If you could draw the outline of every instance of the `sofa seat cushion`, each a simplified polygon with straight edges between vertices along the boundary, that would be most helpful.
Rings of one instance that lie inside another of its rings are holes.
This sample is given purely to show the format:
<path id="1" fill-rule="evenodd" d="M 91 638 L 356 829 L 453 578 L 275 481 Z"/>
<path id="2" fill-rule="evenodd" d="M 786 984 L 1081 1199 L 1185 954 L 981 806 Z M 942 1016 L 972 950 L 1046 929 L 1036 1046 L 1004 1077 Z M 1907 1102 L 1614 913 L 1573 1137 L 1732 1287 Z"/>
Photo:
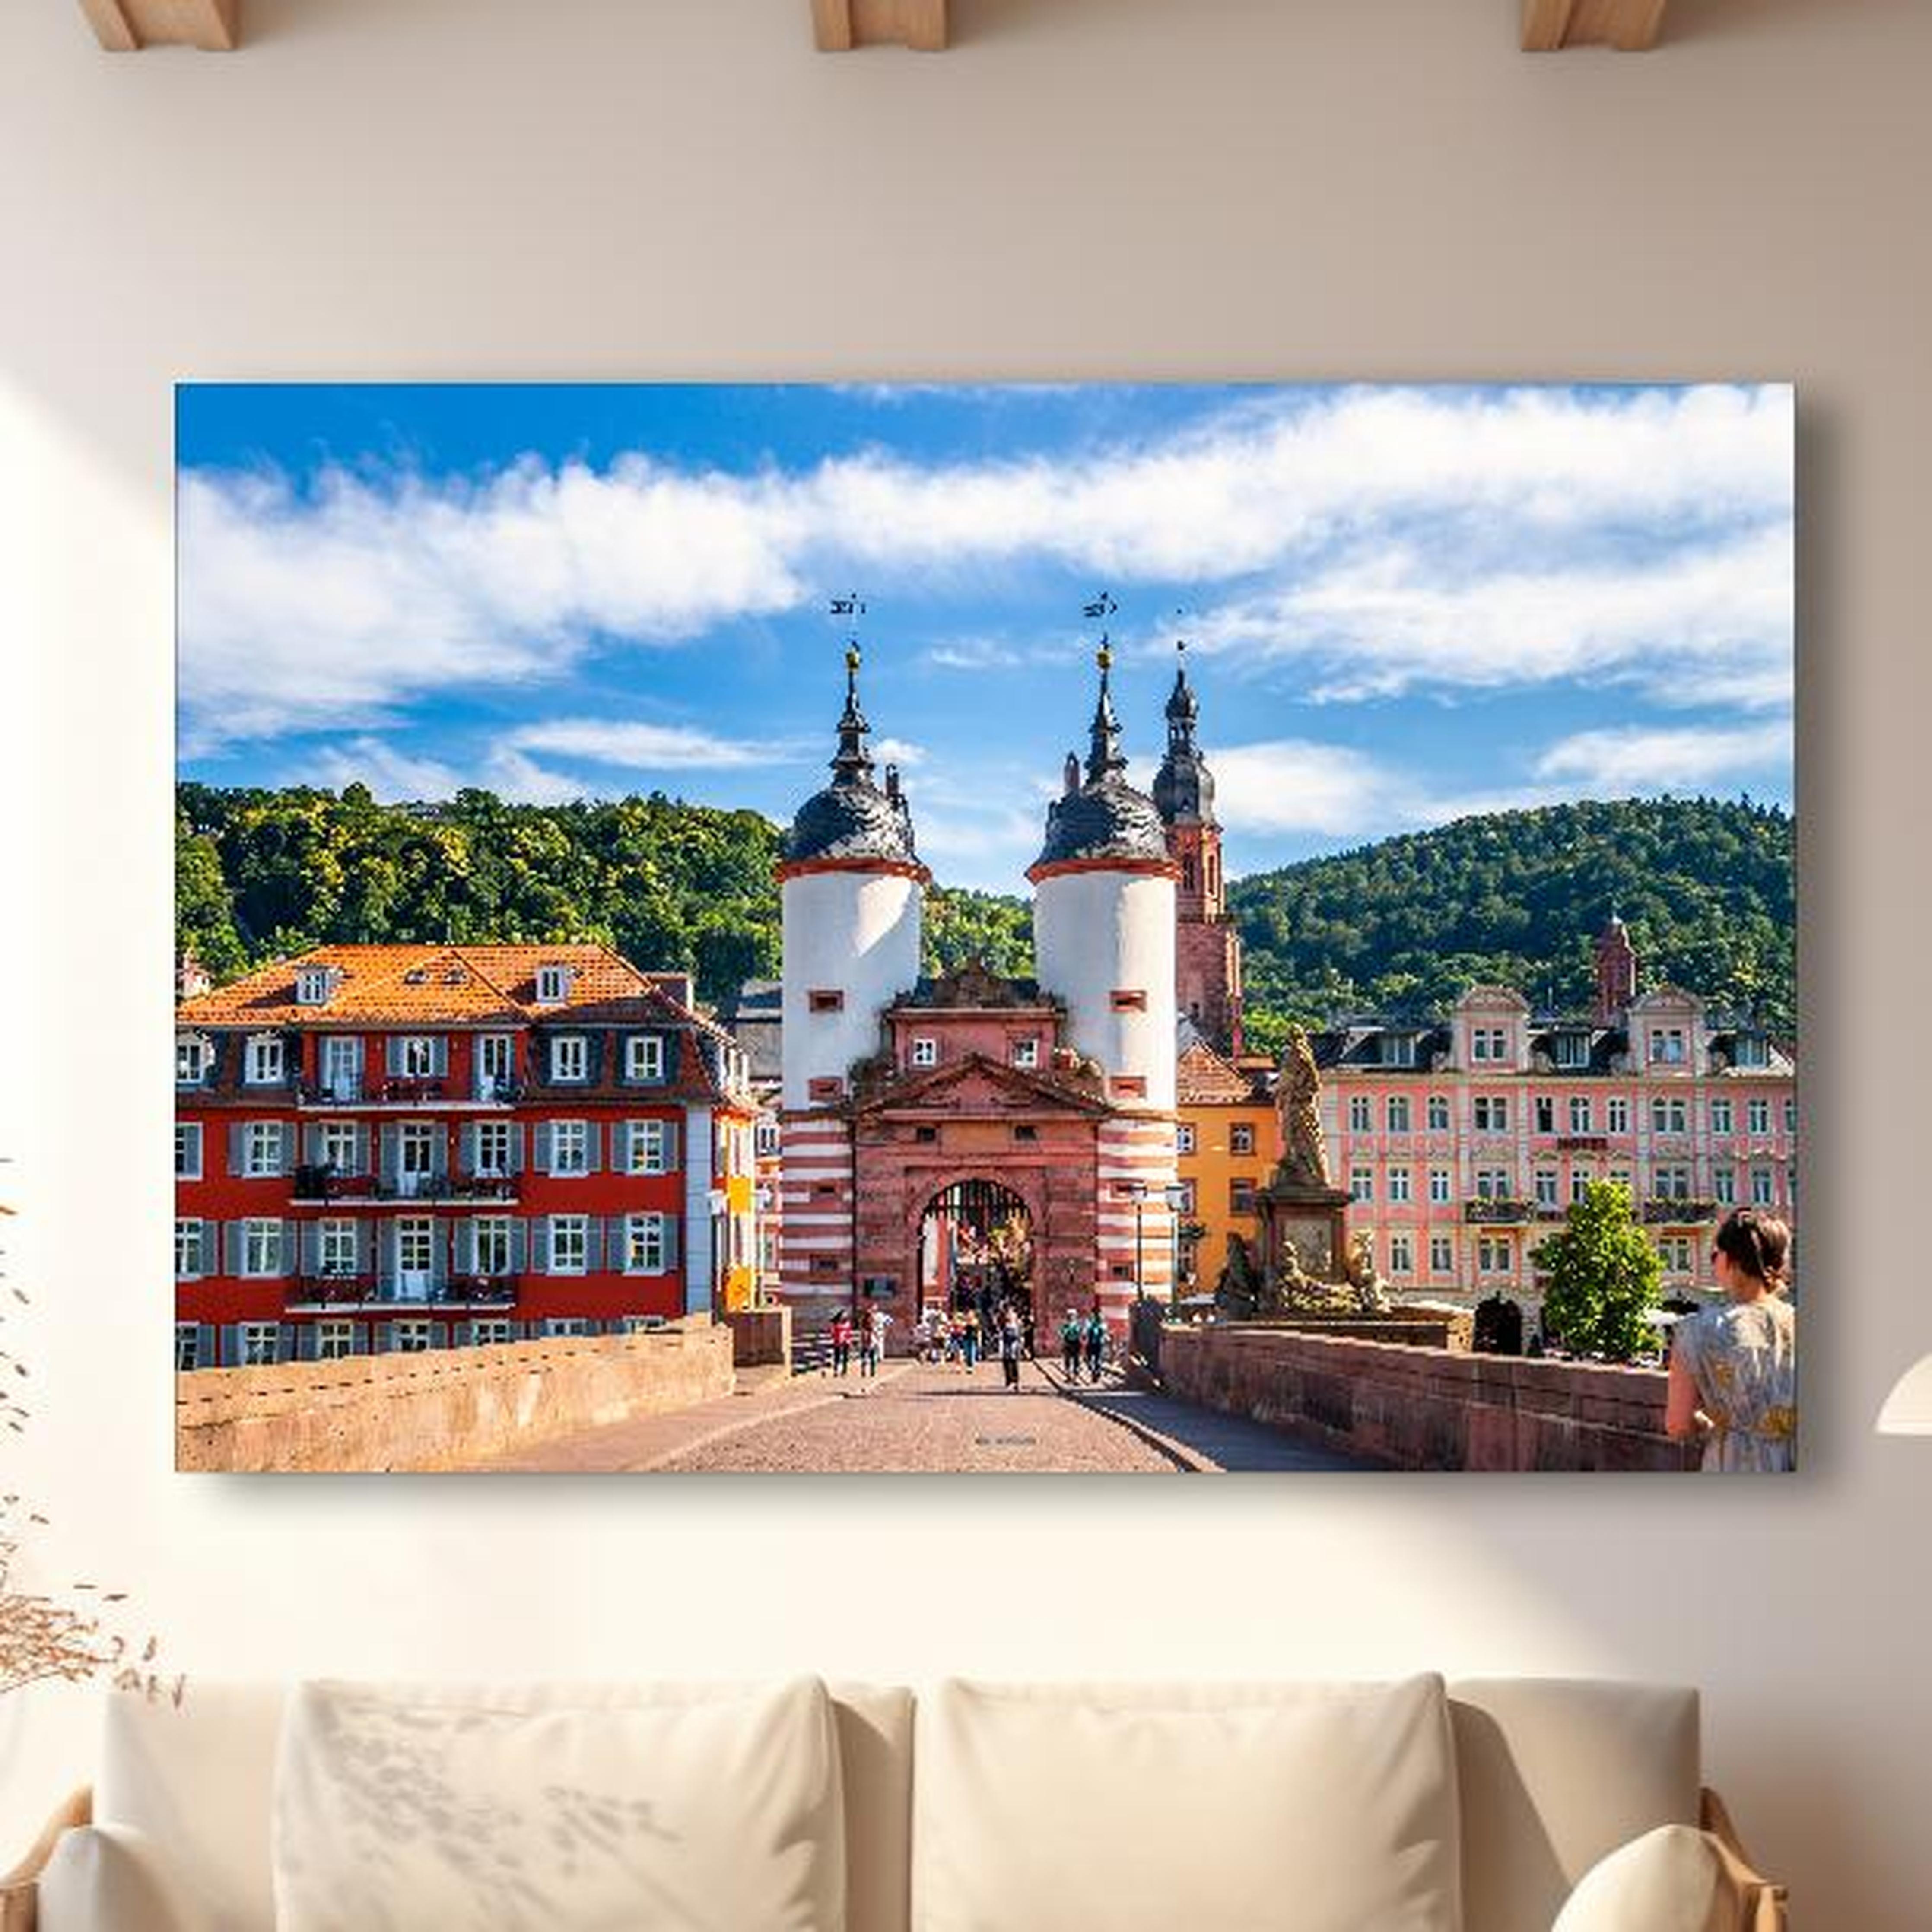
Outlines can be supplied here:
<path id="1" fill-rule="evenodd" d="M 1734 1861 L 1712 1834 L 1688 1826 L 1660 1826 L 1611 1852 L 1585 1874 L 1557 1917 L 1552 1932 L 1745 1932 L 1754 1912 L 1756 1888 L 1739 1879 Z"/>
<path id="2" fill-rule="evenodd" d="M 1196 1684 L 1188 1686 L 1005 1687 L 950 1681 L 921 1699 L 916 1716 L 913 1891 L 916 1932 L 1168 1932 L 1182 1924 L 1190 1932 L 1460 1932 L 1459 1831 L 1452 1742 L 1442 1680 L 1427 1676 L 1389 1685 Z"/>
<path id="3" fill-rule="evenodd" d="M 561 1686 L 521 1690 L 308 1683 L 296 1690 L 286 1712 L 275 1773 L 272 1846 L 277 1924 L 281 1932 L 379 1932 L 436 1926 L 484 1931 L 625 1932 L 659 1923 L 706 1932 L 840 1932 L 845 1922 L 842 1798 L 832 1708 L 823 1684 L 810 1678 L 757 1690 L 670 1686 Z"/>

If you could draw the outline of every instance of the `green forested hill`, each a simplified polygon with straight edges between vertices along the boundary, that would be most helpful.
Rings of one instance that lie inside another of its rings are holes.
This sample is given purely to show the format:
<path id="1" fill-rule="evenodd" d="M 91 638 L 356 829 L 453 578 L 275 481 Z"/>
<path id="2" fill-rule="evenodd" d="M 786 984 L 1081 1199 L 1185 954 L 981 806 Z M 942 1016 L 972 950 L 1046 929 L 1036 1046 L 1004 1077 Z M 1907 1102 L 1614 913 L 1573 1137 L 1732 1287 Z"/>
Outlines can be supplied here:
<path id="1" fill-rule="evenodd" d="M 1722 1005 L 1756 1006 L 1780 1030 L 1793 1024 L 1792 821 L 1781 813 L 1745 804 L 1668 801 L 1570 806 L 1471 819 L 1244 879 L 1229 894 L 1245 944 L 1248 1001 L 1258 1044 L 1272 1046 L 1288 1017 L 1318 1019 L 1341 1007 L 1441 1006 L 1478 978 L 1580 1004 L 1590 986 L 1588 941 L 1612 907 L 1628 921 L 1648 978 L 1676 978 Z M 512 805 L 478 790 L 436 806 L 377 805 L 365 789 L 221 789 L 188 782 L 178 788 L 177 937 L 218 980 L 322 941 L 604 939 L 644 967 L 694 970 L 704 999 L 724 1005 L 742 980 L 778 970 L 777 830 L 759 813 L 689 806 L 662 796 L 552 806 Z M 976 956 L 998 972 L 1031 970 L 1030 912 L 1024 900 L 958 890 L 929 894 L 925 923 L 928 969 L 950 968 Z"/>
<path id="2" fill-rule="evenodd" d="M 1476 980 L 1514 985 L 1539 1004 L 1586 1005 L 1593 983 L 1590 942 L 1612 910 L 1628 922 L 1646 982 L 1672 980 L 1720 1006 L 1754 1009 L 1778 1031 L 1795 1028 L 1794 821 L 1784 812 L 1747 802 L 1663 800 L 1580 803 L 1474 818 L 1247 878 L 1230 886 L 1230 906 L 1244 938 L 1248 1007 L 1261 1017 L 1262 1044 L 1271 1043 L 1270 1018 L 1318 1018 L 1341 1009 L 1438 1009 Z"/>

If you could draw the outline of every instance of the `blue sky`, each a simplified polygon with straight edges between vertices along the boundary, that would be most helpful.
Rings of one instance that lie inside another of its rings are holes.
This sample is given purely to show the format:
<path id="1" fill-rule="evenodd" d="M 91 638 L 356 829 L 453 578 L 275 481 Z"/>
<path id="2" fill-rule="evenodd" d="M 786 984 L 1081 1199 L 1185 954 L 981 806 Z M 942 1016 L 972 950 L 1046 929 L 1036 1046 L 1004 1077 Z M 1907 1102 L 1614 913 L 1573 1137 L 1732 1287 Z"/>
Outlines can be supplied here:
<path id="1" fill-rule="evenodd" d="M 367 783 L 382 798 L 433 798 L 472 783 L 533 801 L 655 790 L 784 818 L 822 781 L 843 687 L 835 594 L 863 595 L 864 703 L 885 754 L 900 758 L 922 851 L 942 882 L 1019 891 L 1066 750 L 1083 744 L 1095 681 L 1086 601 L 1108 592 L 1118 701 L 1138 777 L 1151 778 L 1178 638 L 1185 638 L 1235 874 L 1487 808 L 1672 791 L 1791 801 L 1793 399 L 1788 387 L 1556 388 L 190 386 L 178 392 L 181 747 L 183 775 L 218 783 Z"/>

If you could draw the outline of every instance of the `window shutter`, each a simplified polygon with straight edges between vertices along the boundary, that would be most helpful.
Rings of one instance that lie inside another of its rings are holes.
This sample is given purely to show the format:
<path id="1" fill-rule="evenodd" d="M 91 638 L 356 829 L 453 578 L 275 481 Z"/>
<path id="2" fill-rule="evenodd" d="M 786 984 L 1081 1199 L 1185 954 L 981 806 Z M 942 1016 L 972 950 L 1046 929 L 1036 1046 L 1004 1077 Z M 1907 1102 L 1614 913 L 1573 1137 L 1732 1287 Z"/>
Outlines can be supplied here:
<path id="1" fill-rule="evenodd" d="M 585 1172 L 595 1173 L 602 1171 L 602 1154 L 604 1137 L 604 1124 L 595 1118 L 586 1123 L 585 1140 Z"/>
<path id="2" fill-rule="evenodd" d="M 383 1123 L 380 1129 L 380 1179 L 385 1185 L 394 1185 L 399 1173 L 400 1127 L 398 1123 Z"/>
<path id="3" fill-rule="evenodd" d="M 296 1224 L 284 1219 L 278 1223 L 278 1274 L 286 1277 L 295 1270 Z"/>
<path id="4" fill-rule="evenodd" d="M 446 1286 L 449 1278 L 451 1253 L 451 1229 L 448 1223 L 440 1220 L 432 1223 L 430 1272 L 432 1289 Z"/>
<path id="5" fill-rule="evenodd" d="M 620 1173 L 628 1173 L 632 1172 L 634 1136 L 638 1124 L 627 1120 L 613 1124 L 612 1129 L 612 1171 Z"/>
<path id="6" fill-rule="evenodd" d="M 603 1031 L 593 1031 L 586 1036 L 586 1084 L 592 1087 L 598 1084 L 602 1078 L 609 1036 Z"/>
<path id="7" fill-rule="evenodd" d="M 212 1324 L 202 1324 L 196 1326 L 196 1361 L 198 1366 L 205 1368 L 216 1366 L 217 1330 Z"/>
<path id="8" fill-rule="evenodd" d="M 398 1270 L 399 1256 L 399 1238 L 398 1225 L 394 1220 L 384 1220 L 380 1223 L 377 1240 L 379 1274 L 383 1283 L 392 1285 Z"/>
<path id="9" fill-rule="evenodd" d="M 454 1270 L 458 1275 L 474 1274 L 476 1270 L 477 1232 L 474 1219 L 465 1218 L 456 1222 L 454 1230 Z"/>
<path id="10" fill-rule="evenodd" d="M 680 1148 L 682 1122 L 674 1120 L 664 1123 L 663 1136 L 664 1170 L 668 1172 L 680 1172 L 682 1164 Z"/>
<path id="11" fill-rule="evenodd" d="M 439 1078 L 448 1076 L 449 1060 L 448 1036 L 438 1034 L 432 1036 L 430 1066 L 432 1074 Z"/>
<path id="12" fill-rule="evenodd" d="M 319 1332 L 315 1324 L 311 1322 L 297 1326 L 293 1331 L 296 1345 L 292 1359 L 310 1362 L 319 1360 L 318 1346 Z"/>
<path id="13" fill-rule="evenodd" d="M 292 1362 L 298 1359 L 298 1336 L 305 1330 L 312 1334 L 314 1330 L 305 1324 L 302 1329 L 292 1324 L 284 1323 L 278 1325 L 277 1360 L 280 1363 Z"/>
<path id="14" fill-rule="evenodd" d="M 608 1216 L 603 1225 L 608 1270 L 612 1272 L 623 1272 L 628 1265 L 628 1251 L 626 1217 L 621 1216 Z"/>
<path id="15" fill-rule="evenodd" d="M 431 1348 L 437 1350 L 447 1349 L 450 1345 L 450 1326 L 446 1322 L 432 1322 L 430 1325 L 429 1338 Z"/>
<path id="16" fill-rule="evenodd" d="M 530 1226 L 529 1256 L 530 1272 L 545 1275 L 550 1272 L 550 1243 L 549 1221 L 546 1217 L 538 1217 Z"/>
<path id="17" fill-rule="evenodd" d="M 532 1130 L 533 1153 L 532 1166 L 536 1172 L 546 1175 L 551 1172 L 553 1132 L 549 1122 L 541 1122 L 536 1124 Z"/>
<path id="18" fill-rule="evenodd" d="M 662 1035 L 662 1077 L 668 1084 L 680 1078 L 681 1057 L 684 1050 L 685 1036 L 681 1030 L 671 1030 Z"/>
<path id="19" fill-rule="evenodd" d="M 314 1166 L 321 1165 L 322 1130 L 319 1124 L 311 1123 L 302 1130 L 302 1158 L 304 1164 Z"/>
<path id="20" fill-rule="evenodd" d="M 239 1364 L 241 1354 L 241 1334 L 239 1324 L 223 1324 L 220 1329 L 220 1366 L 233 1366 Z"/>
<path id="21" fill-rule="evenodd" d="M 245 1174 L 247 1128 L 245 1123 L 231 1123 L 227 1131 L 227 1172 L 230 1175 L 238 1177 Z"/>
<path id="22" fill-rule="evenodd" d="M 394 1343 L 394 1324 L 387 1322 L 372 1324 L 373 1352 L 378 1354 L 392 1352 Z"/>
<path id="23" fill-rule="evenodd" d="M 476 1123 L 465 1123 L 459 1128 L 459 1171 L 465 1176 L 474 1175 L 478 1166 L 478 1130 Z"/>
<path id="24" fill-rule="evenodd" d="M 680 1265 L 682 1221 L 680 1216 L 672 1215 L 664 1217 L 664 1250 L 666 1271 L 675 1271 Z"/>
<path id="25" fill-rule="evenodd" d="M 440 1192 L 448 1180 L 449 1136 L 446 1129 L 439 1126 L 433 1137 L 430 1174 Z"/>
<path id="26" fill-rule="evenodd" d="M 511 1222 L 509 1245 L 509 1270 L 513 1274 L 521 1274 L 527 1270 L 529 1264 L 528 1223 L 521 1218 L 514 1218 Z"/>
<path id="27" fill-rule="evenodd" d="M 296 1162 L 298 1129 L 294 1123 L 284 1122 L 280 1126 L 280 1172 L 285 1176 L 292 1174 Z"/>
<path id="28" fill-rule="evenodd" d="M 312 1276 L 319 1272 L 320 1264 L 320 1230 L 319 1224 L 313 1222 L 300 1223 L 298 1232 L 299 1272 Z"/>
<path id="29" fill-rule="evenodd" d="M 374 1264 L 374 1239 L 373 1228 L 368 1221 L 358 1220 L 355 1223 L 354 1252 L 357 1273 L 366 1274 L 371 1271 Z"/>
<path id="30" fill-rule="evenodd" d="M 508 1139 L 508 1169 L 512 1175 L 521 1172 L 524 1159 L 524 1130 L 521 1124 L 512 1123 L 509 1126 Z"/>
<path id="31" fill-rule="evenodd" d="M 584 1242 L 584 1268 L 586 1274 L 602 1272 L 604 1268 L 604 1222 L 602 1216 L 586 1216 Z"/>
<path id="32" fill-rule="evenodd" d="M 231 1276 L 239 1276 L 244 1273 L 246 1256 L 246 1223 L 237 1220 L 225 1224 L 224 1244 L 224 1272 Z"/>
<path id="33" fill-rule="evenodd" d="M 451 1346 L 460 1348 L 473 1346 L 473 1324 L 468 1322 L 454 1324 L 451 1330 Z"/>

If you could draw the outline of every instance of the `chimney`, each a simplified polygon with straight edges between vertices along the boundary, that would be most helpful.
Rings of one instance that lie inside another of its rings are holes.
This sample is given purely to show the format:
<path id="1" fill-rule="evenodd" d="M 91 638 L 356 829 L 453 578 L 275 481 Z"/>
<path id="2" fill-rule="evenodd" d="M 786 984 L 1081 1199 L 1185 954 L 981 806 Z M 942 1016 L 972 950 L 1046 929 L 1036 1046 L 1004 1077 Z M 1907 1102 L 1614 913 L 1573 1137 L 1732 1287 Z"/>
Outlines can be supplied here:
<path id="1" fill-rule="evenodd" d="M 658 991 L 682 1006 L 690 1010 L 694 1004 L 694 983 L 693 976 L 688 972 L 650 972 L 644 976 Z"/>

